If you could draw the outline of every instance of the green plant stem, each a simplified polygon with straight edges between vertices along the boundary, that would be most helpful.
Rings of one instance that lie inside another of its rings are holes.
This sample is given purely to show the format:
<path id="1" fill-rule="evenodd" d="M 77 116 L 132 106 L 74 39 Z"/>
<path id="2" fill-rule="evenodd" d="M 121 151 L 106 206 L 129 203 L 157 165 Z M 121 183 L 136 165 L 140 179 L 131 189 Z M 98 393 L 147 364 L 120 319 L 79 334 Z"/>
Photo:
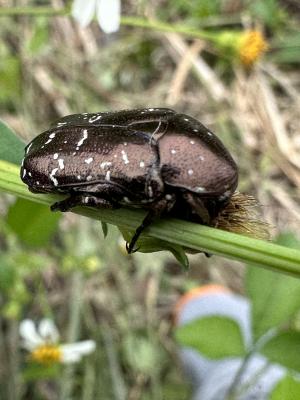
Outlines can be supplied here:
<path id="1" fill-rule="evenodd" d="M 300 250 L 292 249 L 259 240 L 198 224 L 168 218 L 166 219 L 161 219 L 152 224 L 145 232 L 146 236 L 151 236 L 165 241 L 183 246 L 187 248 L 223 256 L 233 259 L 257 265 L 266 268 L 300 277 Z M 49 195 L 35 194 L 31 193 L 20 179 L 18 166 L 4 161 L 0 161 L 0 191 L 8 193 L 36 202 L 49 205 L 63 196 L 55 195 Z M 141 210 L 136 210 L 124 208 L 115 210 L 86 208 L 77 206 L 74 210 L 75 213 L 99 220 L 131 230 L 135 230 L 145 216 L 145 212 Z"/>
<path id="2" fill-rule="evenodd" d="M 216 37 L 216 33 L 203 30 L 195 29 L 189 27 L 181 24 L 171 24 L 156 20 L 149 20 L 142 17 L 130 16 L 122 16 L 120 21 L 122 26 L 137 27 L 157 31 L 179 33 L 191 37 L 202 39 L 212 40 Z M 6 8 L 4 7 L 0 8 L 0 16 L 49 16 L 47 17 L 56 16 L 71 16 L 71 11 L 70 7 L 67 7 L 59 9 L 54 9 L 50 7 L 44 7 L 16 7 Z"/>

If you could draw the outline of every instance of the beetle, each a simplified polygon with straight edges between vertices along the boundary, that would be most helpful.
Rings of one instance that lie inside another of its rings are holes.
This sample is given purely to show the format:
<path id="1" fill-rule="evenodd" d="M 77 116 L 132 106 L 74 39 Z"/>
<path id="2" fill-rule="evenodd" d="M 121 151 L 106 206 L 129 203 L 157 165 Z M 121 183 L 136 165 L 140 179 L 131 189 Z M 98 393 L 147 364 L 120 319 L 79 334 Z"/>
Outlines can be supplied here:
<path id="1" fill-rule="evenodd" d="M 168 215 L 209 225 L 213 222 L 228 203 L 237 186 L 238 180 L 238 168 L 231 155 L 216 135 L 194 118 L 167 108 L 147 108 L 113 112 L 76 114 L 64 117 L 54 123 L 50 128 L 33 139 L 26 147 L 20 173 L 22 179 L 33 193 L 55 193 L 68 194 L 67 198 L 52 204 L 51 210 L 67 211 L 77 206 L 116 208 L 123 206 L 142 208 L 149 211 L 127 246 L 128 253 L 135 251 L 135 243 L 142 232 L 154 219 L 164 215 Z"/>

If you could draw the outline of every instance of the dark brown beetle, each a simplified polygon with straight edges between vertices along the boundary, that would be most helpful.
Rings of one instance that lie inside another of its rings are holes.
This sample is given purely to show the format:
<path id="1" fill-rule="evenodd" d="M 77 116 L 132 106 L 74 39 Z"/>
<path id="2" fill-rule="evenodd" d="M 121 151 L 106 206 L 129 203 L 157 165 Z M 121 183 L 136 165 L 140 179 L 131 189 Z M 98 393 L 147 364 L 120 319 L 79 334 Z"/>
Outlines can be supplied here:
<path id="1" fill-rule="evenodd" d="M 150 108 L 115 112 L 90 114 L 76 114 L 62 118 L 48 130 L 35 138 L 27 145 L 21 169 L 21 177 L 33 193 L 66 193 L 69 197 L 52 205 L 51 210 L 67 211 L 76 206 L 103 207 L 114 208 L 124 206 L 144 208 L 148 213 L 141 225 L 137 229 L 127 248 L 128 252 L 132 252 L 139 235 L 156 218 L 165 214 L 210 225 L 227 204 L 237 187 L 238 173 L 236 164 L 220 140 L 199 122 L 192 117 L 163 108 Z"/>

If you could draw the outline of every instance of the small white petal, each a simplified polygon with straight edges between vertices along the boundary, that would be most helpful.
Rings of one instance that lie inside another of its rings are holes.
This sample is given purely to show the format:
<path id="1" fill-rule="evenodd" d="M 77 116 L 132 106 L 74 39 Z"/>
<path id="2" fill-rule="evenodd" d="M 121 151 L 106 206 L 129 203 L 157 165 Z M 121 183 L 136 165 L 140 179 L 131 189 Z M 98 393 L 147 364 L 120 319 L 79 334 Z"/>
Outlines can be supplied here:
<path id="1" fill-rule="evenodd" d="M 20 324 L 19 329 L 19 333 L 23 340 L 23 346 L 28 350 L 32 350 L 38 346 L 44 343 L 44 341 L 38 333 L 36 329 L 35 325 L 33 321 L 29 319 L 24 319 Z"/>
<path id="2" fill-rule="evenodd" d="M 77 363 L 78 362 L 81 360 L 81 355 L 77 353 L 65 352 L 63 352 L 61 362 L 65 364 Z"/>
<path id="3" fill-rule="evenodd" d="M 102 30 L 107 34 L 112 33 L 118 31 L 120 24 L 121 5 L 120 0 L 97 0 L 97 16 L 98 22 Z"/>
<path id="4" fill-rule="evenodd" d="M 65 344 L 60 346 L 60 348 L 62 352 L 62 360 L 67 363 L 70 362 L 76 362 L 80 360 L 81 356 L 92 353 L 95 349 L 96 347 L 96 343 L 92 340 L 86 340 L 88 341 L 83 341 L 70 344 Z"/>
<path id="5" fill-rule="evenodd" d="M 86 27 L 92 20 L 96 10 L 96 5 L 98 0 L 74 0 L 72 8 L 72 16 L 79 22 L 82 27 Z"/>
<path id="6" fill-rule="evenodd" d="M 44 340 L 44 341 L 48 341 L 52 343 L 57 343 L 59 339 L 59 334 L 57 329 L 54 323 L 51 319 L 42 319 L 40 323 L 39 324 L 38 330 L 40 335 Z"/>

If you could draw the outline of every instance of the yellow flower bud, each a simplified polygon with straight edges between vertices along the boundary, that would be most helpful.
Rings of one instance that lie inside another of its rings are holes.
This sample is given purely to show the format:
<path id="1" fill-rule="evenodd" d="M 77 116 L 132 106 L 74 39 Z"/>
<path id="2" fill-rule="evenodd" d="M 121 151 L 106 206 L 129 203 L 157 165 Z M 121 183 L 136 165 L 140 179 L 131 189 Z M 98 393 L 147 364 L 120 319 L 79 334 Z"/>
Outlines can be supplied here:
<path id="1" fill-rule="evenodd" d="M 264 38 L 261 32 L 253 30 L 243 32 L 239 40 L 239 52 L 238 50 L 240 61 L 247 67 L 251 67 L 262 55 L 268 48 L 268 44 Z"/>

